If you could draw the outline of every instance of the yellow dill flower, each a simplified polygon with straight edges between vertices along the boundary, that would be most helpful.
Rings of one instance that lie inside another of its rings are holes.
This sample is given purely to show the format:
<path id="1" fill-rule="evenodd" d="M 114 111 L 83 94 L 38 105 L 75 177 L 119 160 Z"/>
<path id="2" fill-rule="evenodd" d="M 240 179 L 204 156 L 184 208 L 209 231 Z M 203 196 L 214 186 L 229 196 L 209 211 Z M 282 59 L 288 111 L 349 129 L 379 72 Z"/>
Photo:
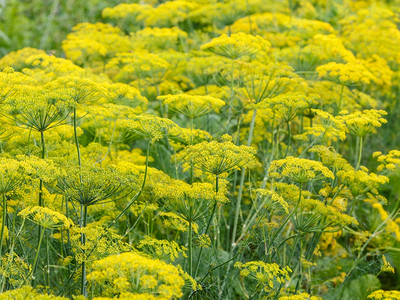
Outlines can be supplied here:
<path id="1" fill-rule="evenodd" d="M 66 228 L 70 228 L 73 224 L 72 220 L 68 219 L 67 217 L 60 213 L 50 209 L 46 207 L 35 206 L 33 207 L 28 207 L 19 212 L 18 215 L 28 219 L 33 222 L 45 228 L 49 229 Z"/>
<path id="2" fill-rule="evenodd" d="M 169 1 L 162 3 L 153 9 L 143 11 L 143 12 L 138 20 L 143 20 L 146 26 L 155 27 L 170 27 L 177 26 L 180 22 L 184 22 L 188 17 L 189 13 L 200 5 L 199 3 L 190 1 L 179 0 L 177 1 Z"/>
<path id="3" fill-rule="evenodd" d="M 110 166 L 103 167 L 82 165 L 82 167 L 74 166 L 66 166 L 65 169 L 67 175 L 60 176 L 57 181 L 56 191 L 62 194 L 69 199 L 85 206 L 89 206 L 97 204 L 114 197 L 119 196 L 125 192 L 129 193 L 133 189 L 135 188 L 137 177 L 120 171 L 117 168 Z"/>
<path id="4" fill-rule="evenodd" d="M 382 221 L 386 221 L 386 231 L 394 235 L 397 241 L 400 241 L 400 226 L 391 218 L 390 217 L 388 213 L 379 202 L 377 202 L 372 204 L 372 207 L 376 209 L 378 212 Z"/>
<path id="5" fill-rule="evenodd" d="M 400 291 L 394 290 L 390 291 L 378 290 L 376 291 L 375 291 L 369 295 L 368 295 L 367 299 L 380 300 L 399 300 L 400 298 Z"/>
<path id="6" fill-rule="evenodd" d="M 241 145 L 242 146 L 237 146 L 227 139 L 221 143 L 215 141 L 209 142 L 204 142 L 194 145 L 186 147 L 184 150 L 177 154 L 178 159 L 183 161 L 187 164 L 193 163 L 195 167 L 211 174 L 217 175 L 239 169 L 245 166 L 249 168 L 258 166 L 259 164 L 255 156 L 254 156 L 256 152 L 254 148 Z"/>
<path id="7" fill-rule="evenodd" d="M 317 99 L 319 98 L 317 94 L 306 96 L 305 94 L 298 92 L 292 92 L 288 93 L 284 93 L 272 98 L 268 98 L 260 102 L 256 107 L 263 109 L 272 108 L 278 118 L 287 123 L 292 121 L 298 114 L 307 108 L 311 107 L 311 105 L 316 103 Z"/>
<path id="8" fill-rule="evenodd" d="M 236 33 L 229 36 L 224 34 L 219 37 L 212 39 L 209 43 L 202 45 L 200 49 L 209 51 L 221 56 L 223 56 L 232 59 L 236 59 L 245 56 L 250 56 L 255 55 L 262 52 L 268 52 L 271 44 L 260 36 L 255 36 L 243 33 Z"/>
<path id="9" fill-rule="evenodd" d="M 170 260 L 174 262 L 181 252 L 183 257 L 187 257 L 186 252 L 186 248 L 178 245 L 175 241 L 161 240 L 156 239 L 146 235 L 144 239 L 139 241 L 138 248 L 145 252 L 150 254 L 155 257 L 160 259 L 165 256 L 169 256 Z"/>
<path id="10" fill-rule="evenodd" d="M 119 125 L 131 133 L 145 138 L 153 143 L 163 138 L 168 131 L 170 129 L 177 126 L 174 122 L 166 118 L 162 118 L 152 115 L 148 114 L 132 115 L 128 120 L 120 120 Z"/>
<path id="11" fill-rule="evenodd" d="M 15 253 L 9 254 L 11 253 L 7 253 L 1 257 L 1 261 L 0 274 L 9 280 L 12 285 L 18 286 L 22 286 L 28 278 L 31 271 L 31 267 L 26 260 L 20 257 Z M 5 294 L 3 292 L 0 297 Z"/>
<path id="12" fill-rule="evenodd" d="M 388 272 L 395 273 L 395 269 L 393 267 L 390 263 L 391 262 L 388 262 L 385 256 L 386 255 L 382 255 L 382 261 L 381 272 Z"/>
<path id="13" fill-rule="evenodd" d="M 64 76 L 66 77 L 61 77 L 50 83 L 49 85 L 56 88 L 61 86 L 68 90 L 70 97 L 78 104 L 91 104 L 95 102 L 98 103 L 101 98 L 107 98 L 107 90 L 102 86 L 104 85 L 85 78 L 81 78 L 76 76 Z"/>
<path id="14" fill-rule="evenodd" d="M 364 168 L 360 168 L 362 169 L 355 171 L 352 167 L 347 169 L 341 170 L 336 173 L 336 176 L 347 186 L 354 197 L 371 192 L 374 194 L 379 194 L 377 190 L 379 186 L 389 182 L 389 178 L 382 175 L 378 175 L 374 173 L 370 173 Z"/>
<path id="15" fill-rule="evenodd" d="M 320 145 L 312 147 L 309 151 L 310 152 L 317 153 L 320 158 L 322 163 L 326 166 L 333 168 L 337 170 L 351 170 L 352 168 L 348 161 L 342 157 L 339 153 L 337 153 L 333 147 L 328 147 Z"/>
<path id="16" fill-rule="evenodd" d="M 376 77 L 359 61 L 355 60 L 342 64 L 333 62 L 317 67 L 316 70 L 321 78 L 326 78 L 330 80 L 334 81 L 342 85 L 346 85 L 369 84 L 377 80 Z"/>
<path id="17" fill-rule="evenodd" d="M 34 289 L 33 287 L 27 286 L 23 286 L 23 287 L 12 290 L 7 291 L 1 294 L 0 293 L 0 298 L 1 300 L 22 299 L 31 299 L 50 300 L 68 300 L 69 298 L 52 295 L 46 294 L 41 294 Z"/>
<path id="18" fill-rule="evenodd" d="M 257 282 L 257 288 L 265 292 L 270 292 L 276 285 L 281 284 L 290 279 L 289 272 L 292 272 L 289 267 L 281 268 L 275 263 L 267 263 L 260 261 L 253 261 L 246 263 L 236 262 L 235 267 L 239 269 L 241 277 L 247 277 Z"/>
<path id="19" fill-rule="evenodd" d="M 275 208 L 278 204 L 280 208 L 281 209 L 282 209 L 287 213 L 289 213 L 288 207 L 289 207 L 288 203 L 285 201 L 283 197 L 276 192 L 274 191 L 263 189 L 256 189 L 255 192 L 260 194 L 263 199 L 262 201 L 263 201 L 267 202 L 265 203 L 267 207 Z"/>
<path id="20" fill-rule="evenodd" d="M 346 49 L 342 40 L 337 36 L 333 34 L 323 35 L 325 34 L 316 34 L 308 43 L 308 45 L 302 51 L 310 53 L 315 57 L 317 57 L 321 60 L 331 60 L 337 58 L 346 61 L 351 61 L 355 59 L 354 54 L 350 50 Z"/>
<path id="21" fill-rule="evenodd" d="M 360 137 L 364 137 L 366 135 L 375 131 L 375 128 L 379 127 L 383 124 L 387 123 L 387 120 L 381 117 L 387 115 L 387 111 L 371 109 L 369 110 L 357 111 L 352 113 L 343 115 L 339 118 L 346 126 L 350 134 Z"/>
<path id="22" fill-rule="evenodd" d="M 187 33 L 177 27 L 167 28 L 159 28 L 155 27 L 153 28 L 147 27 L 143 29 L 132 34 L 134 39 L 134 48 L 141 48 L 153 51 L 161 49 L 173 49 L 177 50 L 181 48 L 180 45 L 185 44 L 188 37 Z"/>
<path id="23" fill-rule="evenodd" d="M 298 295 L 295 295 L 285 296 L 279 297 L 279 300 L 321 300 L 322 298 L 318 296 L 312 296 L 307 293 L 302 293 Z"/>
<path id="24" fill-rule="evenodd" d="M 346 140 L 346 126 L 342 123 L 338 117 L 335 117 L 329 113 L 325 111 L 317 109 L 311 109 L 312 114 L 315 114 L 315 122 L 313 122 L 312 126 L 304 126 L 304 134 L 296 135 L 294 138 L 301 140 L 305 140 L 309 138 L 309 136 L 324 138 L 328 140 L 337 141 L 338 139 L 342 140 Z"/>
<path id="25" fill-rule="evenodd" d="M 140 28 L 143 24 L 142 15 L 144 11 L 154 9 L 151 5 L 146 4 L 130 3 L 121 3 L 113 7 L 107 7 L 103 9 L 102 14 L 103 18 L 115 21 L 117 24 L 128 32 L 134 32 L 136 28 Z"/>
<path id="26" fill-rule="evenodd" d="M 228 64 L 229 60 L 225 58 L 212 55 L 208 54 L 207 56 L 197 56 L 191 57 L 187 63 L 184 73 L 188 76 L 195 85 L 198 86 L 211 85 L 216 75 L 220 72 L 224 65 Z M 207 92 L 210 90 L 208 86 L 206 88 Z M 206 55 L 202 53 L 201 53 L 201 55 Z"/>
<path id="27" fill-rule="evenodd" d="M 164 226 L 178 231 L 187 231 L 188 229 L 188 222 L 177 214 L 172 212 L 159 212 L 158 216 L 162 218 Z M 197 227 L 193 225 L 193 229 L 196 233 Z"/>
<path id="28" fill-rule="evenodd" d="M 271 177 L 280 178 L 287 177 L 296 182 L 301 183 L 325 178 L 334 179 L 334 174 L 325 166 L 320 162 L 312 160 L 298 158 L 289 156 L 284 159 L 276 160 L 272 162 L 269 169 L 269 173 Z"/>
<path id="29" fill-rule="evenodd" d="M 64 121 L 67 116 L 66 113 L 73 102 L 68 89 L 63 89 L 60 87 L 55 89 L 50 85 L 45 85 L 43 86 L 30 86 L 20 87 L 20 89 L 7 98 L 6 108 L 2 113 L 8 113 L 8 117 L 15 120 L 17 126 L 24 127 L 40 132 L 42 132 L 59 125 Z"/>
<path id="30" fill-rule="evenodd" d="M 392 171 L 396 169 L 400 166 L 400 151 L 398 150 L 390 150 L 389 153 L 385 155 L 380 152 L 375 152 L 373 153 L 373 157 L 377 159 L 377 160 L 380 164 L 377 168 L 378 171 L 386 170 L 388 171 Z"/>
<path id="31" fill-rule="evenodd" d="M 212 111 L 219 112 L 220 108 L 225 105 L 225 102 L 219 99 L 213 97 L 196 95 L 179 94 L 177 95 L 172 95 L 158 96 L 157 99 L 161 100 L 168 105 L 168 108 L 177 112 L 181 113 L 190 118 L 198 117 L 209 113 Z"/>
<path id="32" fill-rule="evenodd" d="M 318 200 L 307 198 L 309 199 L 302 199 L 300 203 L 301 208 L 306 211 L 310 211 L 311 213 L 316 215 L 321 221 L 325 219 L 325 224 L 320 224 L 320 226 L 324 226 L 328 225 L 333 231 L 333 227 L 338 227 L 339 229 L 343 227 L 351 224 L 358 225 L 357 220 L 347 214 L 341 213 L 338 209 L 333 206 L 324 204 L 324 203 Z"/>
<path id="33" fill-rule="evenodd" d="M 76 63 L 81 65 L 93 61 L 103 61 L 108 58 L 112 57 L 115 53 L 122 52 L 126 52 L 134 49 L 131 41 L 128 37 L 123 35 L 120 29 L 109 24 L 97 23 L 93 24 L 87 23 L 80 23 L 72 28 L 72 32 L 68 34 L 66 40 L 62 41 L 62 46 L 67 58 Z"/>
<path id="34" fill-rule="evenodd" d="M 176 150 L 180 149 L 184 146 L 186 146 L 192 144 L 197 144 L 204 141 L 210 141 L 212 140 L 212 136 L 206 131 L 198 129 L 181 128 L 177 126 L 170 129 L 168 137 L 172 143 L 173 142 L 175 143 L 173 145 Z"/>
<path id="35" fill-rule="evenodd" d="M 26 67 L 25 60 L 29 57 L 33 55 L 42 54 L 46 54 L 45 51 L 29 47 L 24 48 L 16 51 L 12 51 L 8 53 L 1 58 L 0 59 L 0 69 L 2 70 L 7 67 L 11 66 L 14 70 L 19 71 Z"/>
<path id="36" fill-rule="evenodd" d="M 157 85 L 161 84 L 169 67 L 169 63 L 155 54 L 150 53 L 144 50 L 140 51 L 134 52 L 119 53 L 106 64 L 106 69 L 111 78 L 117 81 L 128 83 L 135 80 L 139 80 L 138 85 L 140 90 L 141 86 L 140 78 L 152 85 Z"/>
<path id="37" fill-rule="evenodd" d="M 291 83 L 297 81 L 297 76 L 294 72 L 293 68 L 282 63 L 274 63 L 264 64 L 257 61 L 250 63 L 238 61 L 238 64 L 244 87 L 238 89 L 238 90 L 243 102 L 247 102 L 251 105 L 257 104 L 265 99 L 272 98 L 280 94 L 286 90 Z"/>
<path id="38" fill-rule="evenodd" d="M 84 77 L 88 76 L 87 71 L 84 69 L 76 65 L 71 61 L 67 59 L 55 57 L 55 56 L 44 53 L 39 53 L 28 57 L 26 59 L 24 62 L 28 67 L 34 71 L 33 76 L 38 77 L 41 82 L 47 82 L 55 79 L 59 76 L 67 76 L 65 75 Z"/>
<path id="39" fill-rule="evenodd" d="M 211 243 L 211 241 L 210 236 L 206 234 L 201 234 L 203 235 L 199 235 L 195 240 L 195 244 L 196 243 L 198 247 L 202 248 L 206 248 L 210 247 Z"/>
<path id="40" fill-rule="evenodd" d="M 167 264 L 157 259 L 150 259 L 133 252 L 128 252 L 116 255 L 112 255 L 102 259 L 93 262 L 92 270 L 87 276 L 88 282 L 93 285 L 94 294 L 99 296 L 114 297 L 122 293 L 130 293 L 137 296 L 150 293 L 154 296 L 154 299 L 175 299 L 182 296 L 182 289 L 184 285 L 184 280 L 175 266 Z"/>

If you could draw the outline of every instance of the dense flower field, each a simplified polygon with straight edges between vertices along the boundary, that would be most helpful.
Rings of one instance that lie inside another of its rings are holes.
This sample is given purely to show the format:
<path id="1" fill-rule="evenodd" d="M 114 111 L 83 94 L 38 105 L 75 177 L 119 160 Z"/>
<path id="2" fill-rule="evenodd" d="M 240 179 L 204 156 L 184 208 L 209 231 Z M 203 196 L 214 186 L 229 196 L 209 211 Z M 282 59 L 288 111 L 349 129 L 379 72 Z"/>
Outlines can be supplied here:
<path id="1" fill-rule="evenodd" d="M 120 4 L 116 1 L 53 1 L 46 14 L 38 1 L 22 4 L 31 7 L 32 16 L 21 18 L 19 1 L 0 4 L 0 23 L 4 25 L 0 36 L 0 130 L 0 299 L 275 299 L 279 300 L 324 299 L 400 299 L 400 141 L 400 1 L 249 0 L 147 1 Z M 81 20 L 71 29 L 65 28 L 72 20 Z M 75 4 L 80 15 L 72 17 Z"/>

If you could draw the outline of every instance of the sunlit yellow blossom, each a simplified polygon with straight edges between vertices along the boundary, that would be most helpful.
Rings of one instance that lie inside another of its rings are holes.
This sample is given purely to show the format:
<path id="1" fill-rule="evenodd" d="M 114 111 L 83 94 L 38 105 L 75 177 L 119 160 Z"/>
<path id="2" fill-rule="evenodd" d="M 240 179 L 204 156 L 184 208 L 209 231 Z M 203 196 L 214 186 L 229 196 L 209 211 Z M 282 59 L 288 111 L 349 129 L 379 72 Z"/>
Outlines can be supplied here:
<path id="1" fill-rule="evenodd" d="M 161 100 L 166 104 L 167 104 L 169 109 L 179 112 L 185 115 L 190 118 L 198 117 L 206 114 L 212 111 L 218 112 L 221 107 L 225 105 L 225 102 L 219 99 L 213 97 L 207 96 L 200 96 L 193 95 L 180 94 L 176 95 L 168 95 L 156 97 Z"/>
<path id="2" fill-rule="evenodd" d="M 308 181 L 321 179 L 325 178 L 334 179 L 334 174 L 326 167 L 320 162 L 312 160 L 298 158 L 289 156 L 284 159 L 272 161 L 269 171 L 271 177 L 282 178 L 287 177 L 294 181 L 299 183 L 303 183 Z"/>
<path id="3" fill-rule="evenodd" d="M 145 294 L 151 292 L 155 299 L 174 299 L 182 296 L 182 289 L 184 282 L 177 268 L 157 259 L 150 259 L 133 252 L 121 253 L 123 254 L 114 255 L 98 260 L 93 263 L 92 271 L 88 274 L 87 279 L 93 286 L 97 295 L 113 297 L 122 293 L 130 293 L 134 295 Z"/>
<path id="4" fill-rule="evenodd" d="M 240 262 L 235 263 L 235 267 L 240 269 L 240 274 L 241 276 L 250 278 L 256 281 L 258 289 L 267 292 L 271 291 L 275 286 L 284 282 L 290 279 L 289 274 L 291 271 L 290 267 L 281 268 L 275 263 L 270 264 L 260 261 L 252 261 L 244 264 Z"/>
<path id="5" fill-rule="evenodd" d="M 22 216 L 23 218 L 27 218 L 33 222 L 45 228 L 49 229 L 64 228 L 68 228 L 72 226 L 73 222 L 62 214 L 58 212 L 45 207 L 35 206 L 34 207 L 30 207 L 23 209 L 25 210 L 20 211 L 18 215 Z"/>
<path id="6" fill-rule="evenodd" d="M 394 290 L 390 291 L 378 290 L 368 295 L 367 299 L 382 300 L 396 300 L 400 299 L 400 291 Z"/>
<path id="7" fill-rule="evenodd" d="M 147 114 L 142 114 L 138 115 L 133 115 L 130 119 L 126 120 L 122 120 L 119 125 L 127 130 L 132 133 L 143 137 L 148 139 L 149 141 L 154 142 L 160 140 L 167 132 L 171 128 L 177 126 L 174 122 L 170 120 L 165 118 L 161 118 L 153 115 Z"/>
<path id="8" fill-rule="evenodd" d="M 255 153 L 255 149 L 250 147 L 243 146 L 237 146 L 228 140 L 221 143 L 214 141 L 211 142 L 203 142 L 196 145 L 188 146 L 178 154 L 178 158 L 188 163 L 192 161 L 195 167 L 215 175 L 219 175 L 226 172 L 230 172 L 245 166 L 250 168 L 259 165 L 254 155 Z"/>
<path id="9" fill-rule="evenodd" d="M 261 37 L 257 36 L 250 35 L 243 33 L 236 33 L 229 36 L 224 34 L 217 38 L 212 39 L 210 42 L 201 46 L 201 50 L 207 50 L 212 52 L 218 55 L 230 58 L 235 59 L 239 58 L 243 56 L 254 55 L 261 52 L 267 52 L 270 47 L 270 43 Z"/>
<path id="10" fill-rule="evenodd" d="M 318 296 L 312 296 L 307 293 L 302 293 L 298 295 L 294 295 L 279 297 L 279 300 L 321 300 L 322 298 Z"/>
<path id="11" fill-rule="evenodd" d="M 156 257 L 161 258 L 168 255 L 172 262 L 181 254 L 185 257 L 187 257 L 185 251 L 187 250 L 184 246 L 179 246 L 175 241 L 161 240 L 156 239 L 149 236 L 145 236 L 145 238 L 139 242 L 138 248 L 145 252 L 153 255 Z"/>
<path id="12" fill-rule="evenodd" d="M 375 131 L 375 128 L 379 127 L 383 124 L 387 123 L 387 120 L 382 117 L 388 114 L 383 110 L 378 110 L 372 109 L 368 110 L 358 111 L 340 116 L 340 120 L 345 124 L 350 134 L 360 137 L 364 137 L 366 135 Z"/>

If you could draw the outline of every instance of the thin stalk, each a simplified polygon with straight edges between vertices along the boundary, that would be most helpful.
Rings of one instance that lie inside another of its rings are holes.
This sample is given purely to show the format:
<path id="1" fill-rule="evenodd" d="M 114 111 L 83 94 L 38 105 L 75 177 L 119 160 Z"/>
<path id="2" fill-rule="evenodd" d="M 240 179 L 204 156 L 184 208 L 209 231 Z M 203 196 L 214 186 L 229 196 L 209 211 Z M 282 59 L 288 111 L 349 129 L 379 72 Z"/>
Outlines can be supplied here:
<path id="1" fill-rule="evenodd" d="M 84 256 L 84 259 L 82 263 L 82 271 L 81 290 L 81 294 L 86 297 L 87 297 L 86 275 L 86 259 Z M 86 228 L 87 224 L 87 205 L 83 206 L 83 210 L 81 216 L 81 229 Z M 84 247 L 86 244 L 86 235 L 83 231 L 81 234 L 81 245 Z"/>
<path id="2" fill-rule="evenodd" d="M 235 212 L 233 229 L 232 234 L 232 243 L 234 242 L 236 238 L 237 229 L 238 225 L 239 214 L 240 212 L 242 195 L 244 183 L 245 178 L 246 168 L 243 167 L 241 171 L 241 175 L 239 188 L 238 195 L 236 203 L 236 208 Z M 255 109 L 251 120 L 248 138 L 247 143 L 248 148 L 251 144 L 252 139 L 254 130 L 257 111 L 257 109 Z M 233 244 L 232 244 L 232 248 L 234 248 Z M 232 255 L 232 250 L 231 253 Z"/>
<path id="3" fill-rule="evenodd" d="M 360 136 L 359 139 L 359 147 L 358 158 L 356 168 L 357 171 L 359 169 L 362 155 L 363 145 L 363 137 Z"/>
<path id="4" fill-rule="evenodd" d="M 283 223 L 275 233 L 272 238 L 271 243 L 270 241 L 271 246 L 276 238 L 286 225 L 297 209 L 301 201 L 302 191 L 302 184 L 300 184 L 299 198 L 297 202 L 295 207 L 294 208 L 287 217 Z"/>
<path id="5" fill-rule="evenodd" d="M 80 148 L 78 139 L 77 130 L 77 124 L 76 111 L 76 107 L 74 107 L 73 112 L 73 118 L 74 134 L 74 138 L 77 150 L 78 162 L 79 167 L 81 167 L 81 159 Z"/>
<path id="6" fill-rule="evenodd" d="M 193 144 L 193 126 L 194 128 L 193 121 L 193 117 L 190 117 L 190 146 L 194 145 Z M 193 159 L 191 159 L 190 164 L 191 165 L 190 170 L 190 183 L 193 184 L 194 180 L 194 170 Z"/>
<path id="7" fill-rule="evenodd" d="M 3 194 L 3 211 L 2 218 L 3 216 L 2 223 L 1 236 L 0 241 L 1 239 L 0 250 L 0 260 L 1 262 L 2 254 L 2 248 L 4 240 L 4 235 L 6 224 L 7 210 L 7 206 L 6 197 L 4 193 Z"/>
<path id="8" fill-rule="evenodd" d="M 210 226 L 212 220 L 214 216 L 217 204 L 217 203 L 216 199 L 209 219 L 207 223 L 206 229 L 204 233 L 206 235 Z M 202 256 L 203 248 L 200 248 L 198 259 L 196 266 L 195 277 L 196 277 Z M 216 195 L 218 194 L 219 188 L 219 175 L 216 175 L 216 184 L 215 182 Z"/>
<path id="9" fill-rule="evenodd" d="M 287 146 L 285 154 L 285 157 L 287 157 L 291 142 L 291 133 L 290 122 L 287 122 L 288 137 Z"/>
<path id="10" fill-rule="evenodd" d="M 192 252 L 192 221 L 193 220 L 189 219 L 189 230 L 188 243 L 188 247 L 189 265 L 189 275 L 192 276 L 193 261 Z"/>
<path id="11" fill-rule="evenodd" d="M 337 116 L 339 114 L 342 102 L 343 95 L 344 89 L 344 84 L 342 84 L 341 87 L 340 95 L 339 99 L 339 103 L 338 103 L 336 112 Z"/>
<path id="12" fill-rule="evenodd" d="M 41 235 L 40 235 L 37 249 L 35 258 L 33 263 L 32 270 L 32 285 L 35 278 L 34 274 L 36 273 L 35 271 L 37 264 L 40 251 L 40 249 L 44 234 L 45 230 L 41 230 Z"/>

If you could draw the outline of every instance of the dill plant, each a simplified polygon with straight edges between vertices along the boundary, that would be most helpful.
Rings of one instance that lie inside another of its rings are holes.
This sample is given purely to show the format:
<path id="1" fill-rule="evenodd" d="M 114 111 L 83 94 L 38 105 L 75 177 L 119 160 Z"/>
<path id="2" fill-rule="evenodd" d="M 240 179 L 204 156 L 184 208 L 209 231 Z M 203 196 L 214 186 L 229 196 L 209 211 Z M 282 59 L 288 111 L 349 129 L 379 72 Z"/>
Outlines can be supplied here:
<path id="1" fill-rule="evenodd" d="M 342 2 L 305 1 L 295 2 L 230 0 L 225 2 L 165 1 L 161 3 L 124 3 L 103 9 L 102 18 L 77 24 L 58 46 L 65 56 L 29 47 L 11 52 L 0 59 L 0 189 L 2 212 L 0 249 L 0 297 L 119 299 L 356 299 L 397 299 L 398 243 L 400 239 L 398 188 L 400 154 L 396 149 L 400 59 L 397 47 L 400 42 L 398 3 L 348 1 Z M 40 40 L 42 45 L 49 45 L 49 26 Z M 58 16 L 57 0 L 48 19 Z"/>

